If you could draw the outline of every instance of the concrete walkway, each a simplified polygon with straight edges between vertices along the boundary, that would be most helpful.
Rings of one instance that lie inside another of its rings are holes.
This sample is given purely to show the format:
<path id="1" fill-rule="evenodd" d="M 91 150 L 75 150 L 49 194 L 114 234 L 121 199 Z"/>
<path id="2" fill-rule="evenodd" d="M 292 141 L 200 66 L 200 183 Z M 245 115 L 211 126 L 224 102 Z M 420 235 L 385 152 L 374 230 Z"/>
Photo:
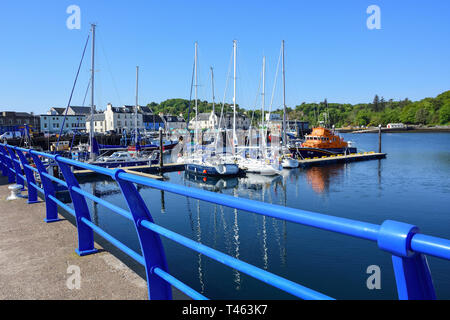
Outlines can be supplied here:
<path id="1" fill-rule="evenodd" d="M 45 203 L 28 204 L 26 199 L 5 201 L 9 193 L 7 179 L 0 175 L 0 299 L 43 299 L 82 300 L 147 299 L 147 285 L 145 280 L 117 258 L 105 250 L 91 256 L 79 257 L 74 251 L 77 246 L 77 236 L 76 227 L 68 220 L 48 224 L 43 221 L 45 217 Z M 80 289 L 68 289 L 67 282 L 73 273 L 68 273 L 68 266 L 78 266 L 81 273 Z M 100 245 L 96 244 L 96 248 L 103 249 Z"/>

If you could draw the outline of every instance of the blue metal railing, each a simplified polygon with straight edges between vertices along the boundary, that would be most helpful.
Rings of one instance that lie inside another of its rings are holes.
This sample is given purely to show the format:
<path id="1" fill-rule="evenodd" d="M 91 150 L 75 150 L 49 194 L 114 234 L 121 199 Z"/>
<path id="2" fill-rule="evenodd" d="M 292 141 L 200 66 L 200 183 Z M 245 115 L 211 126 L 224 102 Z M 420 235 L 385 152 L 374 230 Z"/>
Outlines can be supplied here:
<path id="1" fill-rule="evenodd" d="M 421 234 L 416 226 L 396 221 L 388 220 L 379 225 L 270 204 L 192 188 L 130 174 L 120 169 L 108 169 L 68 159 L 61 156 L 0 144 L 0 172 L 7 177 L 10 183 L 17 182 L 28 189 L 28 203 L 37 203 L 37 190 L 44 194 L 46 206 L 46 222 L 58 221 L 58 205 L 76 218 L 78 237 L 78 247 L 75 251 L 81 256 L 96 253 L 93 236 L 95 232 L 146 268 L 149 299 L 172 299 L 171 285 L 193 298 L 203 300 L 207 298 L 197 292 L 169 273 L 164 250 L 160 236 L 164 237 L 239 271 L 302 299 L 333 299 L 323 294 L 235 258 L 155 224 L 148 208 L 141 197 L 135 185 L 142 185 L 180 195 L 220 205 L 287 221 L 377 242 L 380 249 L 391 252 L 399 299 L 437 299 L 426 257 L 428 255 L 450 260 L 450 240 Z M 135 229 L 138 235 L 142 255 L 137 253 L 93 223 L 91 219 L 86 199 L 91 200 L 134 222 Z M 81 189 L 73 173 L 73 167 L 94 171 L 99 174 L 108 176 L 117 182 L 127 203 L 129 210 L 121 208 Z M 73 204 L 73 208 L 58 200 L 55 194 L 55 183 L 68 188 Z M 47 172 L 41 158 L 46 159 L 59 167 L 64 180 L 55 177 Z M 40 175 L 41 187 L 35 182 L 35 174 Z"/>

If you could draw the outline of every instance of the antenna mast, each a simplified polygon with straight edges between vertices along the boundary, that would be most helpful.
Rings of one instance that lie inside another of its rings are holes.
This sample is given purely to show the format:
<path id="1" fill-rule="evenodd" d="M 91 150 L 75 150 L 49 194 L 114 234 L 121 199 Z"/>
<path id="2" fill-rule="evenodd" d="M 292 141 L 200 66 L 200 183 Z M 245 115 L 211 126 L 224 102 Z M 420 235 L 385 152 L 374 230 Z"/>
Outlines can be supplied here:
<path id="1" fill-rule="evenodd" d="M 138 109 L 138 90 L 139 72 L 139 66 L 136 66 L 136 94 L 135 113 L 135 134 L 135 146 L 137 146 L 138 142 L 138 127 L 137 123 Z"/>
<path id="2" fill-rule="evenodd" d="M 233 40 L 234 60 L 234 86 L 233 105 L 233 139 L 234 151 L 236 152 L 237 143 L 236 126 L 236 72 L 237 68 L 236 68 L 237 48 L 237 41 Z"/>
<path id="3" fill-rule="evenodd" d="M 94 104 L 94 80 L 95 68 L 94 70 L 95 62 L 95 30 L 96 26 L 95 24 L 91 24 L 92 40 L 92 48 L 91 69 L 91 108 L 90 129 L 90 159 L 95 160 L 95 155 L 93 151 L 94 141 L 94 121 L 93 121 L 95 105 Z"/>
<path id="4" fill-rule="evenodd" d="M 287 146 L 287 142 L 286 129 L 287 131 L 286 122 L 286 106 L 285 87 L 285 64 L 284 45 L 284 40 L 282 40 L 282 63 L 283 83 L 283 135 L 282 137 L 284 146 Z"/>

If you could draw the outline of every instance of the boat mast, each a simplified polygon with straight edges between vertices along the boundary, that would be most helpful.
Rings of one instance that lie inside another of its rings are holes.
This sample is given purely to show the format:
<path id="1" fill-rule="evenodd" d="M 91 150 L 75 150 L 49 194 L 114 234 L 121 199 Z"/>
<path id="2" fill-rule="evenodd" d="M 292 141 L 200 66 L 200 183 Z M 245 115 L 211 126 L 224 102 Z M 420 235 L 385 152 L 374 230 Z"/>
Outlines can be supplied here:
<path id="1" fill-rule="evenodd" d="M 94 71 L 95 61 L 95 30 L 96 26 L 95 24 L 91 24 L 92 40 L 92 47 L 91 68 L 91 107 L 90 128 L 90 158 L 91 160 L 95 160 L 95 155 L 93 151 L 94 141 L 94 121 L 93 121 L 95 105 L 94 104 L 94 77 L 95 69 Z"/>
<path id="2" fill-rule="evenodd" d="M 199 43 L 195 42 L 195 63 L 194 61 L 195 67 L 195 116 L 196 122 L 195 120 L 194 137 L 195 143 L 198 143 L 198 123 L 199 119 L 198 118 L 198 70 L 197 72 L 198 64 L 197 60 L 198 58 L 198 44 Z"/>
<path id="3" fill-rule="evenodd" d="M 135 111 L 135 115 L 134 113 L 135 119 L 135 146 L 137 146 L 138 142 L 138 128 L 137 124 L 138 106 L 138 90 L 139 72 L 139 66 L 136 66 L 136 96 Z"/>
<path id="4" fill-rule="evenodd" d="M 215 100 L 214 83 L 214 73 L 212 65 L 210 68 L 211 72 L 212 91 L 212 103 L 213 103 L 212 108 L 213 120 L 215 116 Z M 215 121 L 214 124 L 214 128 L 212 129 L 215 129 Z"/>
<path id="5" fill-rule="evenodd" d="M 285 68 L 284 49 L 284 40 L 282 40 L 282 63 L 283 83 L 283 135 L 282 137 L 284 146 L 287 146 L 287 142 L 286 131 L 287 130 L 286 123 L 286 106 L 285 87 Z"/>
<path id="6" fill-rule="evenodd" d="M 237 45 L 237 41 L 233 40 L 234 69 L 234 78 L 233 76 L 234 82 L 234 86 L 233 105 L 233 139 L 234 153 L 236 153 L 237 147 L 236 125 L 236 69 L 236 65 Z"/>
<path id="7" fill-rule="evenodd" d="M 264 120 L 265 100 L 265 71 L 266 63 L 265 56 L 263 56 L 263 60 L 262 81 L 262 97 L 261 118 L 261 123 L 260 140 L 260 144 L 263 158 L 265 158 L 265 145 Z"/>

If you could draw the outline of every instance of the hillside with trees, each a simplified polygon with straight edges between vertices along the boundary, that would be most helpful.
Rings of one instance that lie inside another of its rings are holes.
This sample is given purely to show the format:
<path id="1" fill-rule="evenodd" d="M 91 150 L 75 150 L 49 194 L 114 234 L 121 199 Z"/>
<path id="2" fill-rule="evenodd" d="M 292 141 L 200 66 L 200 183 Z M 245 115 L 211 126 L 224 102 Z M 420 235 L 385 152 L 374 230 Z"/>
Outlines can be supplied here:
<path id="1" fill-rule="evenodd" d="M 434 125 L 450 125 L 450 91 L 447 91 L 434 98 L 426 98 L 416 102 L 411 101 L 407 98 L 401 101 L 387 100 L 376 95 L 371 103 L 352 104 L 330 103 L 326 100 L 321 103 L 303 103 L 293 108 L 287 108 L 289 119 L 294 119 L 307 121 L 312 125 L 317 125 L 320 120 L 326 123 L 333 124 L 337 127 L 358 126 L 376 126 L 379 124 L 386 125 L 389 123 L 399 123 L 431 126 Z M 153 102 L 147 105 L 156 113 L 160 113 L 178 115 L 182 114 L 186 120 L 188 117 L 189 103 L 191 107 L 190 119 L 194 118 L 194 101 L 182 99 L 170 99 L 160 103 L 160 104 Z M 238 107 L 238 112 L 245 113 L 251 118 L 256 125 L 260 120 L 261 114 L 260 110 L 246 110 Z M 200 113 L 205 112 L 211 112 L 212 108 L 212 103 L 205 101 L 198 101 L 198 109 Z M 225 112 L 232 112 L 233 108 L 232 104 L 225 104 L 224 108 Z M 220 112 L 221 108 L 221 104 L 215 104 L 216 112 Z M 282 114 L 283 110 L 279 109 L 273 112 Z"/>

